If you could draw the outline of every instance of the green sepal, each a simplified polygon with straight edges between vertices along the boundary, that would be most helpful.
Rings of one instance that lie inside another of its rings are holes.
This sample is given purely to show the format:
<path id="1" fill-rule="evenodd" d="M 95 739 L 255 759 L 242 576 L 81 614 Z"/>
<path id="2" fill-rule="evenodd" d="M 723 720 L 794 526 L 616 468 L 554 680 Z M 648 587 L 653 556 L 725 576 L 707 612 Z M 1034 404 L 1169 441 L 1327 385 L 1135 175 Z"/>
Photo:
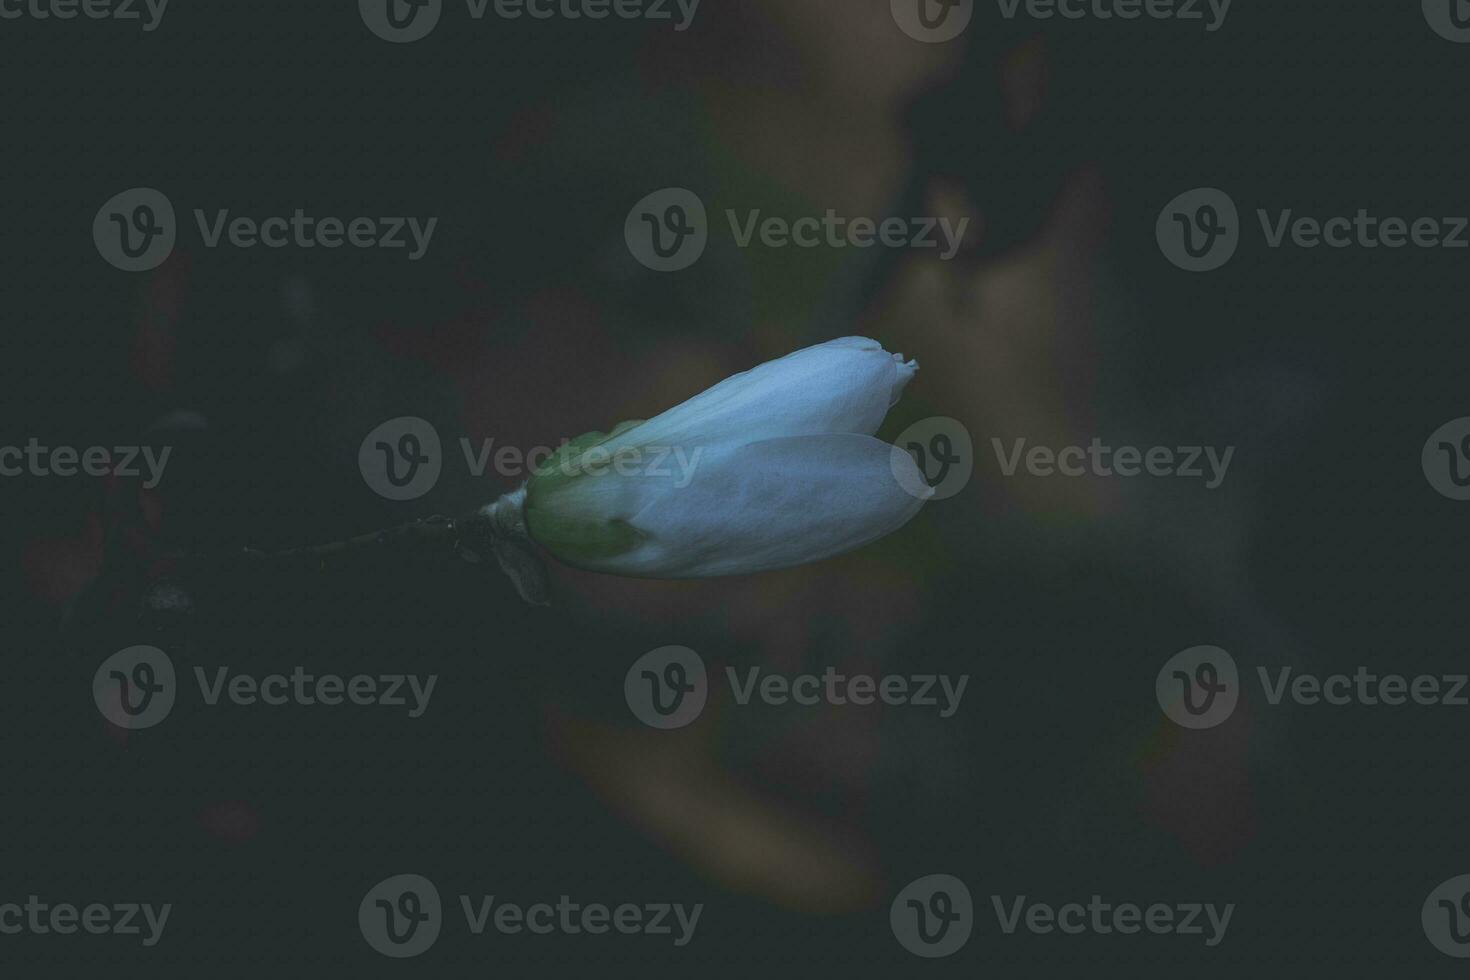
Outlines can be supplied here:
<path id="1" fill-rule="evenodd" d="M 636 548 L 644 536 L 635 528 L 622 520 L 597 521 L 580 518 L 558 512 L 557 500 L 577 476 L 583 475 L 577 457 L 641 424 L 644 420 L 630 420 L 619 424 L 610 432 L 589 432 L 570 440 L 554 452 L 533 474 L 526 487 L 525 516 L 530 537 L 557 558 L 571 565 L 591 567 Z"/>

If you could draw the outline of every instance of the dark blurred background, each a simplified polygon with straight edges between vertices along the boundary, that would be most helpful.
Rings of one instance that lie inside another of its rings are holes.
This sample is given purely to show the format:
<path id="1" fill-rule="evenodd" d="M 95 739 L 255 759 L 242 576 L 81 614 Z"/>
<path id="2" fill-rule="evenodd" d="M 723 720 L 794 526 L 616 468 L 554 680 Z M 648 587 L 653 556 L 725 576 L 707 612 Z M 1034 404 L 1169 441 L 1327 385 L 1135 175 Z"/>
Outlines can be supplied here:
<path id="1" fill-rule="evenodd" d="M 1466 670 L 1469 506 L 1435 494 L 1418 465 L 1424 439 L 1468 408 L 1465 251 L 1266 248 L 1254 209 L 1321 215 L 1466 215 L 1468 47 L 1435 36 L 1415 4 L 1236 2 L 1219 32 L 1190 21 L 1008 21 L 985 2 L 960 40 L 922 45 L 897 29 L 886 0 L 704 0 L 689 31 L 635 21 L 473 21 L 453 2 L 432 36 L 400 46 L 373 37 L 350 4 L 173 4 L 156 32 L 107 21 L 1 21 L 4 445 L 174 445 L 165 481 L 3 478 L 6 650 L 0 900 L 173 902 L 167 934 L 153 950 L 113 937 L 0 936 L 4 976 L 545 975 L 574 969 L 616 976 L 1030 976 L 1451 975 L 1418 923 L 1429 889 L 1470 867 L 1463 829 L 1470 708 L 1269 707 L 1254 693 L 1223 726 L 1187 733 L 1158 710 L 1154 674 L 1179 649 L 1213 643 L 1255 668 L 1445 674 Z M 194 557 L 331 540 L 488 501 L 514 484 L 451 464 L 427 497 L 397 504 L 371 493 L 356 465 L 359 441 L 385 419 L 421 415 L 444 437 L 531 447 L 654 413 L 756 362 L 843 334 L 867 334 L 923 366 L 880 436 L 934 415 L 961 420 L 977 446 L 975 479 L 887 540 L 847 557 L 785 572 L 697 583 L 632 581 L 553 567 L 554 606 L 523 606 L 503 578 L 440 555 L 397 555 L 328 574 L 255 572 Z M 90 697 L 101 659 L 135 642 L 159 645 L 180 669 L 440 674 L 429 712 L 179 706 L 159 728 L 127 734 L 103 721 Z M 717 695 L 697 725 L 669 734 L 639 726 L 622 700 L 623 672 L 642 653 L 671 643 L 695 648 L 712 668 L 971 675 L 961 710 L 740 707 Z M 356 929 L 357 902 L 383 877 L 424 874 L 456 908 L 459 893 L 532 901 L 705 903 L 696 938 L 469 936 L 451 923 L 429 954 L 401 964 L 375 954 Z M 967 249 L 951 262 L 913 251 L 736 248 L 722 226 L 725 207 L 770 213 L 971 217 Z M 989 895 L 1083 902 L 1096 893 L 1111 901 L 1237 903 L 1226 942 L 1210 950 L 1196 937 L 999 935 Z M 1000 478 L 989 439 L 1085 444 L 1096 435 L 1113 444 L 1236 446 L 1227 481 Z M 425 259 L 376 250 L 202 249 L 192 208 L 250 214 L 439 216 Z M 631 259 L 621 229 L 633 202 L 670 184 L 698 192 L 717 226 L 703 260 L 680 274 L 651 273 Z M 170 260 L 148 273 L 121 273 L 100 259 L 88 230 L 102 201 L 137 185 L 166 192 L 186 227 Z M 1154 219 L 1175 195 L 1201 185 L 1227 190 L 1249 228 L 1233 261 L 1209 275 L 1180 271 L 1159 254 Z M 888 902 L 908 881 L 934 872 L 959 876 L 977 898 L 977 934 L 948 960 L 915 959 L 889 931 Z"/>

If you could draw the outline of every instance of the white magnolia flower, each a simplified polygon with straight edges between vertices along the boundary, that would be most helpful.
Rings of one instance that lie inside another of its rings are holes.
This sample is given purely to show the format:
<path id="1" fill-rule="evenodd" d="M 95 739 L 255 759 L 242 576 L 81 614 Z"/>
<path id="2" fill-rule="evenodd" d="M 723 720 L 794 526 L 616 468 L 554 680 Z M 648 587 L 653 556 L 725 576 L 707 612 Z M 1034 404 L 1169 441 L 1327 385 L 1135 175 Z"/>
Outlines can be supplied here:
<path id="1" fill-rule="evenodd" d="M 491 507 L 499 520 L 568 564 L 591 570 L 638 577 L 697 578 L 760 572 L 820 560 L 859 548 L 904 526 L 931 494 L 911 456 L 872 436 L 918 367 L 867 338 L 848 337 L 804 349 L 729 378 L 650 421 L 624 423 L 609 433 L 589 433 L 565 445 L 519 490 Z"/>

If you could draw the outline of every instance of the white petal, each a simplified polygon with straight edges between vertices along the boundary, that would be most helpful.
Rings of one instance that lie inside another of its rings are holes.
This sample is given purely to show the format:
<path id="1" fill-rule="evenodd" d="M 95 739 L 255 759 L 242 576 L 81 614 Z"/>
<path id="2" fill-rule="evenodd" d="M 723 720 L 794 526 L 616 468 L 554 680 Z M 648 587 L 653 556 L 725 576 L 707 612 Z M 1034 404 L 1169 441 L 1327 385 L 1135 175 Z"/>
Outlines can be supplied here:
<path id="1" fill-rule="evenodd" d="M 840 433 L 873 434 L 917 370 L 917 363 L 884 351 L 879 342 L 861 337 L 847 337 L 804 349 L 733 376 L 603 445 L 608 451 L 627 446 L 687 447 L 738 444 L 788 436 Z"/>
<path id="2" fill-rule="evenodd" d="M 723 445 L 703 448 L 688 468 L 667 460 L 668 475 L 586 475 L 558 489 L 548 506 L 579 519 L 627 522 L 642 536 L 633 550 L 585 565 L 597 570 L 642 577 L 693 578 L 751 573 L 808 563 L 853 550 L 895 531 L 913 517 L 930 494 L 910 455 L 868 435 L 841 434 L 777 438 L 738 446 Z M 921 488 L 917 495 L 905 486 Z"/>

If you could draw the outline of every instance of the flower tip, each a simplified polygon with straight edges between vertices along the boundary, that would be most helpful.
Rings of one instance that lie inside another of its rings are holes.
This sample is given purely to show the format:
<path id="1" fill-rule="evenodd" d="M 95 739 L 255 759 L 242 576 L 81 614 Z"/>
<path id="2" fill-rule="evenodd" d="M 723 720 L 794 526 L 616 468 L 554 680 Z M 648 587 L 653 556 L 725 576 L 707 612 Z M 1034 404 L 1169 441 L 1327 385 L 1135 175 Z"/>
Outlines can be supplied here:
<path id="1" fill-rule="evenodd" d="M 904 361 L 902 353 L 896 353 L 892 355 L 896 370 L 894 381 L 890 393 L 890 408 L 898 402 L 906 386 L 913 378 L 919 369 L 917 360 Z"/>

